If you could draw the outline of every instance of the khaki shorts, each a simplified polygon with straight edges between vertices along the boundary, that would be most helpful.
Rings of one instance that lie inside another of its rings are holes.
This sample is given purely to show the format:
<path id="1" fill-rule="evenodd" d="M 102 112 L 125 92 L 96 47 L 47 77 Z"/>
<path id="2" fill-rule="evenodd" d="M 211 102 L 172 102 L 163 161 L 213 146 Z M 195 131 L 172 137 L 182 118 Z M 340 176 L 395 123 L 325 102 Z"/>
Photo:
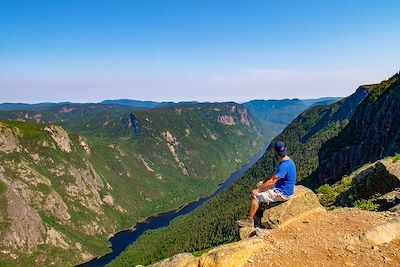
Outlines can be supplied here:
<path id="1" fill-rule="evenodd" d="M 269 204 L 273 202 L 285 201 L 289 199 L 290 197 L 289 195 L 289 197 L 285 195 L 278 190 L 274 188 L 271 188 L 267 190 L 258 194 L 255 199 L 259 203 L 265 203 Z"/>

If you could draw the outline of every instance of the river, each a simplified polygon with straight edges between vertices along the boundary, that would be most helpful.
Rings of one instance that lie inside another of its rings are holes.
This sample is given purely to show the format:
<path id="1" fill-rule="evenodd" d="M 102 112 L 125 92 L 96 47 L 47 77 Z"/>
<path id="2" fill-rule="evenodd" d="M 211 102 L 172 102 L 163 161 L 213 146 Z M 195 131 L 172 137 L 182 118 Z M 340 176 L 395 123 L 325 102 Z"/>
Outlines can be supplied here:
<path id="1" fill-rule="evenodd" d="M 260 159 L 266 151 L 268 144 L 266 144 L 258 153 L 254 155 L 250 161 L 244 165 L 237 171 L 233 172 L 225 182 L 219 185 L 219 188 L 212 194 L 206 197 L 190 203 L 182 207 L 182 208 L 150 217 L 144 221 L 136 224 L 133 229 L 119 232 L 109 239 L 111 246 L 112 252 L 103 256 L 82 264 L 75 266 L 78 267 L 97 267 L 104 266 L 109 263 L 114 259 L 130 245 L 136 241 L 145 231 L 159 229 L 168 226 L 171 221 L 172 220 L 178 217 L 189 213 L 221 193 L 236 181 Z"/>

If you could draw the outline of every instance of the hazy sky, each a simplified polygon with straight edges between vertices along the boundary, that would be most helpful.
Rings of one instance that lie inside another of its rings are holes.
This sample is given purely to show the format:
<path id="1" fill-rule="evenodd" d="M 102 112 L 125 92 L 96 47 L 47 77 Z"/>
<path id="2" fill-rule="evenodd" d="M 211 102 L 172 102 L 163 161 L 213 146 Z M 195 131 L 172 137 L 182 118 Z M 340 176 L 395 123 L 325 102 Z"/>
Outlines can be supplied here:
<path id="1" fill-rule="evenodd" d="M 26 102 L 63 101 L 87 102 L 108 99 L 127 98 L 145 100 L 243 101 L 253 99 L 288 98 L 311 98 L 325 96 L 348 96 L 361 84 L 379 82 L 400 70 L 400 1 L 368 0 L 359 1 L 343 0 L 290 1 L 216 0 L 91 0 L 25 0 L 0 0 L 0 102 Z"/>

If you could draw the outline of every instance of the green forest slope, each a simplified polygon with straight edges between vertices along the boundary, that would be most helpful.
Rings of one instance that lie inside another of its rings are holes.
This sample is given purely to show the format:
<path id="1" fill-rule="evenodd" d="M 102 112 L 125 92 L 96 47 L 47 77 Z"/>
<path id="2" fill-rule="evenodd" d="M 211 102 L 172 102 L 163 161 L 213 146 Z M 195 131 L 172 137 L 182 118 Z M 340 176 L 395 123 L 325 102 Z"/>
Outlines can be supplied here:
<path id="1" fill-rule="evenodd" d="M 2 112 L 0 126 L 0 227 L 1 245 L 0 261 L 2 266 L 24 266 L 73 265 L 109 251 L 107 238 L 115 232 L 132 227 L 137 222 L 149 216 L 172 209 L 209 194 L 232 172 L 252 157 L 274 135 L 265 126 L 249 116 L 244 108 L 234 103 L 220 103 L 138 110 L 113 105 L 70 105 L 39 111 Z"/>
<path id="2" fill-rule="evenodd" d="M 237 228 L 235 224 L 235 220 L 245 215 L 248 211 L 249 193 L 257 181 L 272 173 L 276 164 L 273 158 L 271 145 L 264 155 L 241 179 L 220 195 L 188 215 L 176 219 L 166 228 L 145 233 L 137 242 L 132 245 L 114 261 L 109 266 L 131 266 L 137 264 L 148 264 L 184 251 L 191 252 L 203 250 L 225 243 L 237 240 Z M 346 125 L 360 103 L 369 92 L 361 87 L 352 95 L 336 103 L 326 106 L 317 106 L 306 111 L 300 115 L 277 137 L 272 142 L 279 140 L 286 142 L 290 155 L 297 164 L 299 181 L 305 184 L 316 186 L 315 173 L 318 167 L 318 152 L 322 144 L 337 135 Z"/>

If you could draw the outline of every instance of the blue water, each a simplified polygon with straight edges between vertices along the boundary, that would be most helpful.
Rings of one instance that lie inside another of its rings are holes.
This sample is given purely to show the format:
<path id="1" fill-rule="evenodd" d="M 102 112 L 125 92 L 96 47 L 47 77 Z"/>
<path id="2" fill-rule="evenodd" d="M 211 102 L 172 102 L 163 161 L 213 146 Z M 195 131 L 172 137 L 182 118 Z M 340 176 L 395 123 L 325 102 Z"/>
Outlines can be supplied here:
<path id="1" fill-rule="evenodd" d="M 108 254 L 77 266 L 78 267 L 97 267 L 104 266 L 109 263 L 114 259 L 130 245 L 136 241 L 146 230 L 153 230 L 168 226 L 172 220 L 182 215 L 188 214 L 203 204 L 221 193 L 236 181 L 261 158 L 269 145 L 265 145 L 258 153 L 254 155 L 252 159 L 238 170 L 231 174 L 227 180 L 219 186 L 218 190 L 209 196 L 190 203 L 182 208 L 150 217 L 144 221 L 136 224 L 133 230 L 128 230 L 119 232 L 109 239 L 111 246 L 112 252 Z"/>

